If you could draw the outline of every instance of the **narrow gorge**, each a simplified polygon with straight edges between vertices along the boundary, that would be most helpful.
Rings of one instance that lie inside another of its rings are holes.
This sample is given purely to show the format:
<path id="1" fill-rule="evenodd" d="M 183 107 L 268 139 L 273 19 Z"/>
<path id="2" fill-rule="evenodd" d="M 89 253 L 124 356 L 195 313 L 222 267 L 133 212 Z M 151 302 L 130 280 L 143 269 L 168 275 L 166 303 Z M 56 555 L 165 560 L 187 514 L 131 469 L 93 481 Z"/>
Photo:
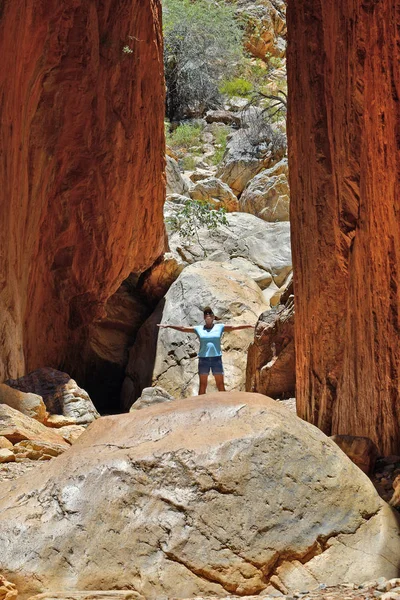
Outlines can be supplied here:
<path id="1" fill-rule="evenodd" d="M 3 58 L 0 87 L 0 600 L 131 600 L 245 598 L 324 600 L 400 600 L 399 289 L 399 91 L 400 7 L 397 0 L 163 0 L 48 0 L 5 0 L 0 5 L 0 46 Z M 220 335 L 202 356 L 195 328 Z M 204 358 L 222 360 L 223 372 L 212 359 L 204 396 Z"/>

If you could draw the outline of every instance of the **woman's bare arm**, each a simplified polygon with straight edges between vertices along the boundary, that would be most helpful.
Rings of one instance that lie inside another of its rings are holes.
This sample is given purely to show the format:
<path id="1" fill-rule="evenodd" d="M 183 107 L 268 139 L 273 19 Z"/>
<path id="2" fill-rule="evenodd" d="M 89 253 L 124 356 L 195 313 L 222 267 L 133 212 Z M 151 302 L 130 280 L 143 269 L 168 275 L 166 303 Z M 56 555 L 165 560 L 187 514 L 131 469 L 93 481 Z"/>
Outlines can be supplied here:
<path id="1" fill-rule="evenodd" d="M 254 329 L 255 326 L 254 325 L 244 324 L 242 325 L 224 325 L 224 331 L 228 332 L 238 330 L 247 329 L 249 328 Z"/>
<path id="2" fill-rule="evenodd" d="M 169 328 L 182 332 L 190 333 L 194 333 L 195 331 L 194 327 L 188 327 L 176 325 L 162 324 L 161 324 L 156 325 L 160 328 Z"/>

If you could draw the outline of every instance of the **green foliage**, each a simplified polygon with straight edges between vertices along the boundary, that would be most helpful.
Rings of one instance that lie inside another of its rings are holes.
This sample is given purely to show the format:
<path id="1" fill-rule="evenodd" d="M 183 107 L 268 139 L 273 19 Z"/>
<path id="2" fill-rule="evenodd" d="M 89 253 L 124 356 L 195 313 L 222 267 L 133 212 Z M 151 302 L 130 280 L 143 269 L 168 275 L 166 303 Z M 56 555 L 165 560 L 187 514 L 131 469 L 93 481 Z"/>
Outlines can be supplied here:
<path id="1" fill-rule="evenodd" d="M 214 209 L 208 202 L 188 199 L 182 207 L 173 216 L 166 219 L 167 225 L 172 232 L 177 232 L 183 244 L 190 243 L 194 237 L 202 248 L 206 257 L 206 251 L 202 245 L 199 236 L 199 231 L 203 226 L 212 231 L 222 225 L 228 226 L 229 224 L 226 218 L 226 212 L 224 208 Z"/>
<path id="2" fill-rule="evenodd" d="M 193 156 L 191 155 L 187 155 L 183 157 L 181 162 L 182 164 L 183 169 L 187 171 L 194 171 L 196 168 L 196 164 L 197 164 Z"/>
<path id="3" fill-rule="evenodd" d="M 197 124 L 186 123 L 182 123 L 171 133 L 167 133 L 167 144 L 173 148 L 176 149 L 184 148 L 188 149 L 192 146 L 201 145 L 201 135 L 202 129 L 201 125 Z"/>
<path id="4" fill-rule="evenodd" d="M 213 165 L 218 165 L 221 161 L 225 152 L 227 144 L 227 136 L 231 133 L 231 129 L 224 125 L 215 125 L 213 129 L 213 134 L 215 138 L 215 143 L 214 141 L 215 148 L 215 152 L 211 159 Z"/>
<path id="5" fill-rule="evenodd" d="M 167 114 L 171 121 L 180 120 L 186 116 L 201 115 L 208 109 L 218 107 L 220 100 L 219 85 L 222 77 L 228 78 L 240 56 L 242 33 L 235 19 L 234 7 L 221 2 L 210 2 L 206 0 L 165 0 L 163 7 L 164 37 L 164 59 L 167 90 Z"/>
<path id="6" fill-rule="evenodd" d="M 229 96 L 230 97 L 240 96 L 241 97 L 248 97 L 252 91 L 253 87 L 252 83 L 245 79 L 241 77 L 236 77 L 230 80 L 224 80 L 219 89 L 221 93 Z"/>

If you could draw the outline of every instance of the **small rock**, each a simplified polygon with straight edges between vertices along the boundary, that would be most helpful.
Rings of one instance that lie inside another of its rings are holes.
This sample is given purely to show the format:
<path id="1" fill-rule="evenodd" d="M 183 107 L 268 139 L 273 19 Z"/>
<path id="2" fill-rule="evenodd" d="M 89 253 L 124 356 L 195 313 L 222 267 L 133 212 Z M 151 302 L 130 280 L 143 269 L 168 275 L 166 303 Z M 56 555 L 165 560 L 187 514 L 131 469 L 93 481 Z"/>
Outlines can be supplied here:
<path id="1" fill-rule="evenodd" d="M 24 440 L 14 445 L 14 450 L 17 460 L 25 459 L 27 458 L 33 460 L 48 460 L 63 453 L 67 449 L 64 445 L 53 443 L 45 442 L 41 440 Z"/>
<path id="2" fill-rule="evenodd" d="M 15 455 L 13 451 L 7 448 L 4 448 L 0 449 L 0 463 L 14 462 L 16 460 Z"/>
<path id="3" fill-rule="evenodd" d="M 44 424 L 49 427 L 58 428 L 64 427 L 70 425 L 75 425 L 77 424 L 76 420 L 72 417 L 68 417 L 61 415 L 56 414 L 53 414 L 49 415 Z"/>
<path id="4" fill-rule="evenodd" d="M 141 397 L 136 400 L 132 406 L 129 412 L 133 412 L 137 410 L 141 410 L 162 402 L 172 402 L 175 398 L 167 392 L 160 386 L 155 386 L 151 387 L 144 388 L 142 392 Z"/>
<path id="5" fill-rule="evenodd" d="M 385 593 L 380 596 L 381 600 L 400 600 L 400 594 L 397 593 L 393 591 L 390 591 Z"/>
<path id="6" fill-rule="evenodd" d="M 7 438 L 3 436 L 0 436 L 0 449 L 5 449 L 3 448 L 9 449 L 13 448 L 13 444 Z"/>
<path id="7" fill-rule="evenodd" d="M 42 423 L 46 420 L 47 413 L 45 404 L 41 396 L 34 393 L 29 393 L 15 389 L 7 384 L 0 384 L 0 403 L 5 404 L 22 413 Z"/>

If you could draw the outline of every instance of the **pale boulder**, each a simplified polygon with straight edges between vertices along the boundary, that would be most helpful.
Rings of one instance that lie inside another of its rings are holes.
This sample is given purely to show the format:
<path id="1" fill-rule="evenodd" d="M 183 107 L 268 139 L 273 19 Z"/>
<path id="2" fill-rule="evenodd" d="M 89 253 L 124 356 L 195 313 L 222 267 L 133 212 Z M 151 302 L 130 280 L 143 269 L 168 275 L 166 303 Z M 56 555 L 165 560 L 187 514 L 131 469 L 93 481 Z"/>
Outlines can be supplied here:
<path id="1" fill-rule="evenodd" d="M 167 225 L 171 255 L 178 265 L 186 266 L 196 262 L 205 260 L 223 263 L 230 263 L 232 268 L 244 274 L 254 280 L 265 293 L 267 303 L 282 288 L 292 271 L 292 265 L 290 235 L 290 222 L 268 223 L 251 214 L 239 213 L 234 212 L 226 215 L 227 225 L 219 224 L 216 228 L 211 230 L 204 226 L 199 228 L 197 233 L 198 239 L 185 240 L 180 237 L 177 229 Z M 173 220 L 179 210 L 179 206 L 166 202 L 165 213 L 168 218 Z"/>
<path id="2" fill-rule="evenodd" d="M 18 589 L 22 600 L 36 593 L 66 591 L 128 589 L 150 600 L 161 598 L 227 597 L 263 594 L 273 586 L 293 592 L 313 583 L 332 585 L 349 581 L 359 584 L 370 579 L 398 577 L 397 567 L 400 550 L 399 526 L 393 513 L 378 495 L 368 478 L 319 430 L 290 413 L 278 403 L 258 394 L 222 393 L 154 406 L 142 411 L 98 419 L 69 451 L 19 480 L 1 485 L 0 492 L 0 570 Z"/>
<path id="3" fill-rule="evenodd" d="M 157 329 L 158 323 L 192 326 L 203 323 L 203 306 L 210 305 L 219 321 L 228 324 L 246 324 L 255 325 L 259 314 L 268 308 L 256 283 L 241 272 L 233 269 L 229 265 L 206 261 L 193 264 L 185 269 L 169 290 L 165 298 L 142 327 L 131 351 L 126 373 L 128 381 L 124 382 L 123 395 L 123 405 L 128 409 L 144 388 L 154 386 L 160 386 L 175 398 L 187 397 L 198 392 L 198 366 L 197 355 L 199 343 L 196 335 L 167 329 Z M 244 389 L 245 379 L 246 352 L 254 331 L 248 329 L 223 334 L 222 342 L 225 377 L 227 389 Z M 215 389 L 213 377 L 209 377 L 209 389 Z"/>
<path id="4" fill-rule="evenodd" d="M 22 392 L 5 384 L 0 384 L 0 404 L 5 404 L 19 411 L 25 415 L 43 423 L 46 419 L 47 415 L 46 407 L 41 396 L 34 393 L 30 393 Z"/>
<path id="5" fill-rule="evenodd" d="M 290 221 L 290 216 L 289 210 L 290 204 L 290 195 L 287 177 L 283 174 L 270 176 L 265 172 L 261 172 L 252 179 L 247 185 L 240 198 L 240 210 L 255 215 L 264 220 L 269 222 Z"/>
<path id="6" fill-rule="evenodd" d="M 168 402 L 175 400 L 176 399 L 172 396 L 162 388 L 158 386 L 143 389 L 141 396 L 135 401 L 130 410 L 131 412 L 144 409 L 159 403 Z"/>
<path id="7" fill-rule="evenodd" d="M 206 202 L 215 208 L 223 208 L 228 212 L 233 212 L 239 210 L 239 204 L 237 198 L 228 185 L 224 183 L 216 177 L 211 177 L 197 182 L 190 191 L 190 195 L 192 199 Z"/>

